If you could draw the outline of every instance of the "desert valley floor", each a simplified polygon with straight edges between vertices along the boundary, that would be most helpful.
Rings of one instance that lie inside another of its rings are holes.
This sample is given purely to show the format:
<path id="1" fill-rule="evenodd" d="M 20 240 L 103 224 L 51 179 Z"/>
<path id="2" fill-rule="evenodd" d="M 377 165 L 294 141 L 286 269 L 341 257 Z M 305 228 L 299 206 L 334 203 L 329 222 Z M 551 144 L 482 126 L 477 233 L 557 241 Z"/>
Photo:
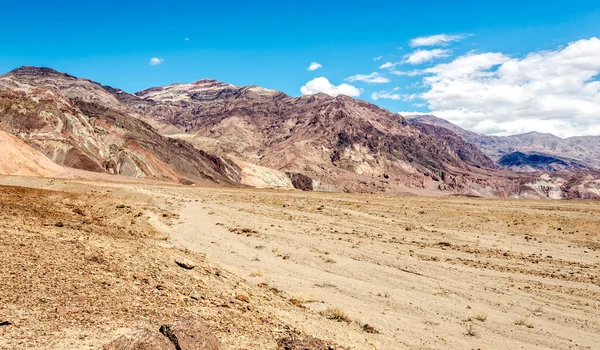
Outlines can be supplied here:
<path id="1" fill-rule="evenodd" d="M 277 349 L 277 340 L 289 333 L 306 334 L 352 349 L 597 349 L 600 342 L 600 207 L 599 201 L 508 200 L 461 197 L 422 197 L 410 195 L 373 195 L 164 185 L 156 183 L 123 183 L 0 176 L 0 348 L 94 349 L 139 326 L 154 329 L 176 318 L 191 315 L 204 319 L 220 340 L 224 349 Z M 193 270 L 182 269 L 174 261 L 185 258 L 197 264 Z"/>

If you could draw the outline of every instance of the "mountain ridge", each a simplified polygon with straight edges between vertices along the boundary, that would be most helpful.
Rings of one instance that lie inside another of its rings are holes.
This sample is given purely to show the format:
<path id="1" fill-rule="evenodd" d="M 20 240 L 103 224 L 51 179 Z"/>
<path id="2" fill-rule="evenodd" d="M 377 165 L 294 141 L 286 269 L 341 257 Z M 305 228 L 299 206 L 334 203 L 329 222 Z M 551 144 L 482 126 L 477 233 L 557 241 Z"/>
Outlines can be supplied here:
<path id="1" fill-rule="evenodd" d="M 410 123 L 400 115 L 367 102 L 342 95 L 336 97 L 323 94 L 291 97 L 281 92 L 256 86 L 238 86 L 208 79 L 151 88 L 132 94 L 119 89 L 44 68 L 25 67 L 0 76 L 0 88 L 6 97 L 4 113 L 0 109 L 0 128 L 21 136 L 31 145 L 59 164 L 172 182 L 191 183 L 205 180 L 217 184 L 293 188 L 324 191 L 401 193 L 413 189 L 491 197 L 522 196 L 536 198 L 600 197 L 600 191 L 595 190 L 597 175 L 573 177 L 568 173 L 539 178 L 540 174 L 520 174 L 501 170 L 479 149 L 448 129 Z M 11 119 L 15 105 L 23 111 Z M 75 130 L 71 127 L 78 120 L 85 125 Z M 38 110 L 40 101 L 46 104 L 46 109 Z"/>
<path id="2" fill-rule="evenodd" d="M 406 117 L 413 123 L 423 123 L 448 128 L 460 136 L 467 142 L 476 145 L 490 158 L 497 161 L 505 155 L 518 151 L 528 154 L 532 154 L 539 153 L 565 160 L 567 161 L 571 159 L 583 164 L 587 167 L 595 169 L 600 169 L 600 136 L 577 136 L 564 138 L 548 133 L 542 133 L 534 131 L 522 134 L 506 136 L 491 136 L 479 134 L 463 129 L 456 125 L 446 120 L 430 115 L 412 115 Z"/>

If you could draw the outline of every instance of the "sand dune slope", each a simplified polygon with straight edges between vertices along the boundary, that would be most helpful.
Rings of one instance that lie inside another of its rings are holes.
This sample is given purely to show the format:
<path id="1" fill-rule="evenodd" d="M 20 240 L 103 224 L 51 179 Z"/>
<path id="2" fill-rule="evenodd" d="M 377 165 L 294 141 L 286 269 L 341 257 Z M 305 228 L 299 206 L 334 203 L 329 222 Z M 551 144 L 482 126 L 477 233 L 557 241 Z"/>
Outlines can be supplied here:
<path id="1" fill-rule="evenodd" d="M 36 176 L 53 176 L 63 171 L 62 167 L 54 163 L 46 157 L 16 137 L 0 130 L 0 175 L 7 175 Z"/>

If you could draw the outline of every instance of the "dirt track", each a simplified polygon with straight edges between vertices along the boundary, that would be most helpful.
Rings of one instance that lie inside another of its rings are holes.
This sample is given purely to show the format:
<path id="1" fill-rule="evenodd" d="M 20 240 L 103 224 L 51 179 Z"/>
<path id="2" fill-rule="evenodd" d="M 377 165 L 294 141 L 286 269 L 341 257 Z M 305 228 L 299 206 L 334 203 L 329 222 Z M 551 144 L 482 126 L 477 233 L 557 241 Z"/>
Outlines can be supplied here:
<path id="1" fill-rule="evenodd" d="M 594 349 L 600 341 L 600 202 L 582 201 L 489 200 L 459 197 L 434 198 L 406 196 L 360 195 L 162 186 L 105 184 L 101 187 L 63 181 L 51 184 L 46 180 L 2 178 L 0 182 L 84 193 L 101 188 L 110 192 L 102 202 L 95 197 L 85 199 L 97 202 L 99 211 L 126 200 L 140 207 L 144 214 L 137 226 L 150 222 L 173 242 L 206 255 L 205 265 L 214 271 L 216 263 L 234 274 L 231 279 L 205 291 L 212 298 L 226 301 L 242 286 L 257 307 L 257 314 L 240 311 L 231 322 L 236 334 L 217 332 L 227 349 L 254 348 L 263 341 L 265 348 L 274 348 L 275 322 L 357 349 L 394 349 L 413 348 L 436 349 Z M 150 264 L 155 255 L 178 282 L 180 271 L 169 262 L 178 251 L 159 239 L 130 237 L 125 240 L 101 236 L 90 241 L 111 240 L 115 256 L 127 252 L 127 258 Z M 158 310 L 149 320 L 126 310 L 109 325 L 113 334 L 130 324 L 158 322 L 156 318 L 171 316 L 172 312 Z M 201 307 L 174 301 L 178 312 L 199 312 L 217 325 L 220 308 L 214 305 Z M 38 330 L 24 320 L 21 329 L 0 328 L 0 345 L 14 337 Z M 318 313 L 329 307 L 340 307 L 347 315 L 349 323 L 326 319 Z M 86 323 L 71 323 L 74 344 Z M 134 283 L 123 277 L 123 290 L 136 289 Z M 378 330 L 379 334 L 366 333 L 361 327 L 366 323 Z M 173 299 L 189 293 L 174 285 Z M 150 308 L 154 299 L 143 299 L 141 309 Z M 132 275 L 142 266 L 124 264 Z M 290 297 L 305 306 L 306 310 L 289 304 Z M 150 245 L 153 253 L 146 253 L 139 244 Z M 20 235 L 18 227 L 10 227 L 12 236 Z M 268 288 L 282 290 L 276 298 Z M 34 310 L 43 304 L 32 302 L 29 307 Z M 273 323 L 259 321 L 268 314 Z M 1 249 L 8 249 L 10 241 L 4 240 Z M 179 214 L 165 219 L 161 213 Z M 246 341 L 235 342 L 242 334 Z M 9 291 L 2 289 L 3 300 Z M 99 339 L 85 344 L 98 344 Z M 197 278 L 207 283 L 207 277 Z"/>

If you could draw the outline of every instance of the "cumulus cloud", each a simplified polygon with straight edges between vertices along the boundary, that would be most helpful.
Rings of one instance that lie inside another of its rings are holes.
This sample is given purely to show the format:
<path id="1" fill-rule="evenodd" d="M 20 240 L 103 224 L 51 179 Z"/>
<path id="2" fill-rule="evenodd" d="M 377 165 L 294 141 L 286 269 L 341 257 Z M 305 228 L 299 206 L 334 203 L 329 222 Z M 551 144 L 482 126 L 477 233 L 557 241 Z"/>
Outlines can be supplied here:
<path id="1" fill-rule="evenodd" d="M 431 113 L 451 121 L 463 127 L 480 133 L 504 135 L 533 131 L 548 132 L 564 137 L 576 135 L 600 135 L 600 59 L 600 40 L 594 37 L 573 42 L 554 50 L 533 52 L 523 57 L 517 58 L 494 52 L 482 53 L 472 52 L 456 58 L 452 61 L 422 70 L 425 91 L 419 96 L 427 102 Z"/>
<path id="2" fill-rule="evenodd" d="M 445 45 L 451 42 L 461 41 L 465 36 L 463 35 L 457 35 L 439 34 L 437 35 L 427 36 L 423 37 L 419 37 L 411 40 L 410 45 L 413 47 L 428 46 L 432 46 Z"/>
<path id="3" fill-rule="evenodd" d="M 397 64 L 398 63 L 393 63 L 388 61 L 388 62 L 385 63 L 380 66 L 379 69 L 386 69 L 395 67 Z"/>
<path id="4" fill-rule="evenodd" d="M 390 79 L 376 72 L 367 75 L 361 74 L 355 75 L 347 78 L 346 80 L 352 82 L 356 81 L 360 81 L 374 84 L 381 83 L 386 83 L 390 82 Z"/>
<path id="5" fill-rule="evenodd" d="M 149 60 L 149 64 L 155 66 L 153 65 L 158 65 L 164 62 L 164 59 L 155 57 L 154 57 Z"/>
<path id="6" fill-rule="evenodd" d="M 373 58 L 374 61 L 378 61 L 382 59 L 384 57 L 382 56 L 378 56 Z"/>
<path id="7" fill-rule="evenodd" d="M 449 56 L 450 50 L 440 49 L 433 49 L 431 50 L 417 50 L 405 56 L 405 63 L 414 64 L 419 64 L 440 58 L 444 58 Z"/>
<path id="8" fill-rule="evenodd" d="M 375 101 L 382 99 L 398 100 L 405 101 L 411 101 L 418 97 L 418 95 L 416 94 L 401 94 L 396 92 L 401 88 L 397 87 L 390 91 L 383 91 L 375 92 L 371 94 L 371 99 Z"/>
<path id="9" fill-rule="evenodd" d="M 351 85 L 347 84 L 334 85 L 330 83 L 328 79 L 324 77 L 318 77 L 306 83 L 300 90 L 303 95 L 315 94 L 320 92 L 325 93 L 332 96 L 336 96 L 341 94 L 353 97 L 357 97 L 360 96 L 361 92 L 359 89 Z"/>
<path id="10" fill-rule="evenodd" d="M 320 63 L 316 62 L 311 62 L 308 68 L 306 69 L 309 71 L 314 71 L 323 67 L 322 66 Z"/>

